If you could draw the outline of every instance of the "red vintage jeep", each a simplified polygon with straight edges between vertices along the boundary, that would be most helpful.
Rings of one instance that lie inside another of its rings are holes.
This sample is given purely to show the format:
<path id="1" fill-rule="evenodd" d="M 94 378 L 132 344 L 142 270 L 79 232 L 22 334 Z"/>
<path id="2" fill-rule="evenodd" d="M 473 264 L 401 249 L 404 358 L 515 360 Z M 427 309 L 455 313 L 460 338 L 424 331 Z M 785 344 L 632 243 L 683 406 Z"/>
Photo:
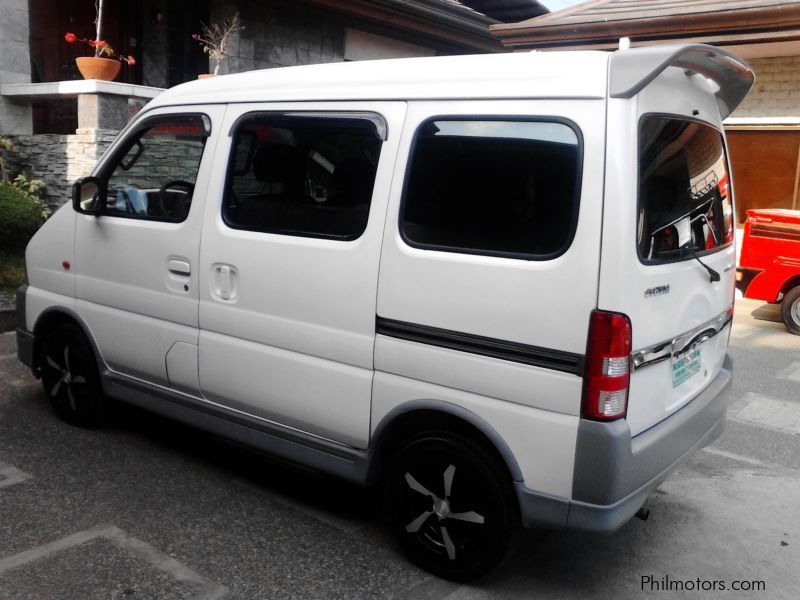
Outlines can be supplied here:
<path id="1" fill-rule="evenodd" d="M 746 298 L 756 299 L 774 303 L 780 302 L 782 318 L 788 330 L 796 335 L 800 335 L 800 211 L 778 209 L 748 210 L 743 242 L 736 278 L 736 285 Z"/>

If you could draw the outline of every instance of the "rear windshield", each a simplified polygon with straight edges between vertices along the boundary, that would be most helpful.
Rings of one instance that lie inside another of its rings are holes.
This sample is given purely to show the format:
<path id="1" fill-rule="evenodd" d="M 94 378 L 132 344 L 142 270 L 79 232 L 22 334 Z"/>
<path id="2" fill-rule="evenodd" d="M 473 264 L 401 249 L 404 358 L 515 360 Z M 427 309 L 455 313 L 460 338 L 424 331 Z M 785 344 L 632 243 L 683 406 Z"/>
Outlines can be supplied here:
<path id="1" fill-rule="evenodd" d="M 663 262 L 691 258 L 693 254 L 705 254 L 730 244 L 733 238 L 732 204 L 729 192 L 727 162 L 722 135 L 716 128 L 697 122 L 660 116 L 646 116 L 640 121 L 639 142 L 639 192 L 637 238 L 639 257 L 646 262 Z"/>

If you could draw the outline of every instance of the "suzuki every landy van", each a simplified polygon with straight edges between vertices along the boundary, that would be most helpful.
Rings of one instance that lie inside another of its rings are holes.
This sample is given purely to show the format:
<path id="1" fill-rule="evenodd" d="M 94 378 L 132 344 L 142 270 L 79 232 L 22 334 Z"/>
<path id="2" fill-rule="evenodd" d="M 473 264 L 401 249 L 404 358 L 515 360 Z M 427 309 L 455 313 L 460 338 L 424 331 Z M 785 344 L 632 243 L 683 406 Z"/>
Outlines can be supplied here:
<path id="1" fill-rule="evenodd" d="M 462 580 L 488 572 L 511 551 L 520 525 L 611 531 L 635 516 L 652 490 L 685 458 L 717 437 L 723 427 L 732 368 L 726 353 L 733 307 L 735 266 L 732 188 L 721 123 L 752 86 L 753 72 L 735 55 L 704 45 L 681 45 L 604 52 L 563 52 L 408 59 L 276 69 L 208 79 L 171 88 L 154 100 L 125 128 L 89 176 L 75 183 L 73 203 L 60 209 L 31 240 L 26 253 L 28 283 L 18 293 L 20 359 L 32 368 L 59 415 L 72 424 L 95 424 L 110 398 L 137 405 L 356 483 L 384 485 L 393 531 L 413 562 L 438 575 Z"/>

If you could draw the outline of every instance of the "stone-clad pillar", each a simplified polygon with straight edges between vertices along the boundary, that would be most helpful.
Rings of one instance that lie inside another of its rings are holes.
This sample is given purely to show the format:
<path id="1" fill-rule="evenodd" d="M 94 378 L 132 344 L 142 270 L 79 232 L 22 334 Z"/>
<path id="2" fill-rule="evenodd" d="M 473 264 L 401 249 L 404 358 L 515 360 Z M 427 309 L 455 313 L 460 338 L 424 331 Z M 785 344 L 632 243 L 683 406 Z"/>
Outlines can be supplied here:
<path id="1" fill-rule="evenodd" d="M 79 94 L 78 99 L 78 129 L 106 129 L 119 130 L 123 128 L 132 116 L 128 97 L 117 95 L 97 93 L 90 94 Z"/>
<path id="2" fill-rule="evenodd" d="M 30 61 L 28 0 L 0 0 L 0 80 L 0 84 L 27 83 L 31 81 Z M 0 134 L 30 134 L 32 130 L 32 114 L 29 102 L 16 102 L 0 96 Z"/>

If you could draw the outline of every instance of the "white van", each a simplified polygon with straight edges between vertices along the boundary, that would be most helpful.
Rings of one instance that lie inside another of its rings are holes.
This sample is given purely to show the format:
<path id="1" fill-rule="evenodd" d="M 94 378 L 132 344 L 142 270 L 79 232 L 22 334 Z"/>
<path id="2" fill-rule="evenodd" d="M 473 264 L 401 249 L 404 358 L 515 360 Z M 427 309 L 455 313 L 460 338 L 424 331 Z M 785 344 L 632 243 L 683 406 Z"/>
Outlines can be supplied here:
<path id="1" fill-rule="evenodd" d="M 465 579 L 486 573 L 511 551 L 520 525 L 611 531 L 635 516 L 652 490 L 688 455 L 714 440 L 723 429 L 731 367 L 726 354 L 734 297 L 733 200 L 721 121 L 738 105 L 754 81 L 750 68 L 734 55 L 706 45 L 683 45 L 603 52 L 564 52 L 427 58 L 285 68 L 208 79 L 171 88 L 153 101 L 128 125 L 88 177 L 75 183 L 73 203 L 60 209 L 31 240 L 26 253 L 28 284 L 19 290 L 19 356 L 40 378 L 59 415 L 73 424 L 96 424 L 108 397 L 128 402 L 354 482 L 385 485 L 393 531 L 413 562 L 444 578 Z"/>

